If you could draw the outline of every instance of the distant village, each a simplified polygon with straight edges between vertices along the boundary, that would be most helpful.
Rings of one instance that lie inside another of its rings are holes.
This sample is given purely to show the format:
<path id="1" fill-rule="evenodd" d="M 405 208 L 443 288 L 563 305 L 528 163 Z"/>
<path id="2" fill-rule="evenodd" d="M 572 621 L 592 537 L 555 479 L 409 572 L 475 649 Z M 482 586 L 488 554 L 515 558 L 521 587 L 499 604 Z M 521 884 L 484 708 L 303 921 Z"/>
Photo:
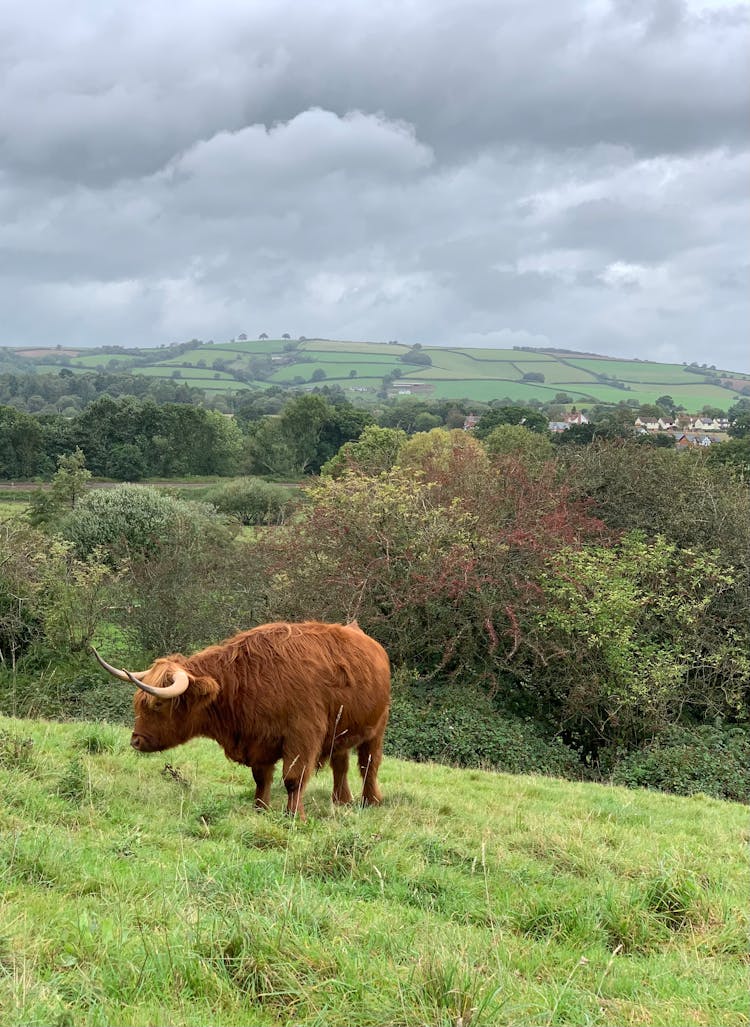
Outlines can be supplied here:
<path id="1" fill-rule="evenodd" d="M 634 420 L 634 427 L 638 435 L 667 434 L 674 436 L 676 445 L 682 447 L 700 446 L 707 447 L 717 442 L 725 441 L 730 423 L 727 418 L 708 418 L 694 417 L 680 414 L 673 420 L 663 417 L 656 420 L 645 420 L 639 417 Z M 573 425 L 589 424 L 589 419 L 581 412 L 568 414 L 561 421 L 549 421 L 549 431 L 553 433 L 563 432 Z"/>
<path id="2" fill-rule="evenodd" d="M 703 418 L 680 414 L 673 420 L 662 418 L 655 420 L 645 420 L 639 417 L 634 420 L 634 427 L 638 435 L 667 434 L 674 437 L 676 446 L 683 448 L 697 446 L 707 447 L 726 440 L 730 422 L 727 418 Z M 567 414 L 562 420 L 550 421 L 548 427 L 551 433 L 558 434 L 567 430 L 572 426 L 589 424 L 589 419 L 581 412 Z M 470 431 L 475 428 L 479 420 L 479 415 L 469 414 L 464 421 L 464 430 Z"/>

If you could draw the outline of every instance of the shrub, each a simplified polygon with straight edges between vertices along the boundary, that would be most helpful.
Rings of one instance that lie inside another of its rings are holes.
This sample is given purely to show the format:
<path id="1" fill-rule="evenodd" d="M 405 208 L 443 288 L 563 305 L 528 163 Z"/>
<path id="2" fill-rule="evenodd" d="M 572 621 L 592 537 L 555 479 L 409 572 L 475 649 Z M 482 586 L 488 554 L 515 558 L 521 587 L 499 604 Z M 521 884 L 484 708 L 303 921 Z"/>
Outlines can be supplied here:
<path id="1" fill-rule="evenodd" d="M 114 576 L 95 550 L 85 561 L 74 556 L 72 544 L 56 539 L 52 540 L 20 522 L 10 522 L 0 526 L 1 557 L 0 562 L 0 662 L 11 668 L 34 649 L 47 649 L 47 659 L 88 646 L 99 621 L 110 602 Z"/>
<path id="2" fill-rule="evenodd" d="M 502 474 L 491 473 L 483 448 L 474 443 L 470 446 L 428 448 L 422 467 L 395 468 L 374 478 L 350 471 L 337 479 L 323 478 L 308 490 L 310 500 L 296 520 L 266 542 L 276 572 L 270 582 L 271 615 L 292 618 L 316 616 L 328 621 L 356 617 L 387 647 L 394 662 L 418 668 L 422 673 L 443 673 L 496 686 L 498 675 L 507 671 L 522 640 L 526 620 L 538 617 L 540 591 L 536 580 L 549 554 L 601 528 L 567 503 L 564 491 L 545 473 L 531 479 L 519 463 L 508 459 L 502 465 Z"/>
<path id="3" fill-rule="evenodd" d="M 581 763 L 573 752 L 541 725 L 527 718 L 514 717 L 501 710 L 491 697 L 476 687 L 449 684 L 437 685 L 421 682 L 415 673 L 401 671 L 394 674 L 391 713 L 385 741 L 386 753 L 400 758 L 419 761 L 432 761 L 462 767 L 478 767 L 511 773 L 536 773 L 578 779 L 582 772 Z"/>
<path id="4" fill-rule="evenodd" d="M 117 566 L 131 558 L 151 556 L 167 548 L 180 546 L 188 549 L 206 536 L 222 535 L 222 524 L 212 506 L 172 498 L 153 488 L 125 484 L 113 488 L 90 491 L 60 523 L 60 534 L 73 543 L 79 556 L 85 557 L 97 548 L 102 550 L 111 564 Z"/>
<path id="5" fill-rule="evenodd" d="M 609 767 L 602 768 L 613 783 L 627 786 L 652 788 L 687 796 L 700 793 L 716 798 L 750 803 L 750 731 L 740 727 L 727 728 L 708 725 L 696 725 L 690 727 L 674 726 L 644 747 L 610 760 Z"/>
<path id="6" fill-rule="evenodd" d="M 279 485 L 268 483 L 261 479 L 248 477 L 236 479 L 209 491 L 206 498 L 220 512 L 234 518 L 244 525 L 278 525 L 283 523 L 294 501 L 290 490 Z"/>
<path id="7" fill-rule="evenodd" d="M 262 550 L 254 543 L 215 544 L 210 538 L 194 541 L 189 548 L 177 544 L 153 556 L 133 560 L 128 578 L 129 600 L 119 614 L 119 623 L 131 632 L 139 646 L 145 652 L 162 655 L 169 652 L 191 650 L 220 640 L 267 619 L 266 612 L 267 571 L 262 562 Z"/>
<path id="8" fill-rule="evenodd" d="M 358 439 L 344 444 L 335 455 L 321 467 L 321 474 L 325 476 L 339 477 L 348 470 L 355 470 L 361 473 L 374 476 L 392 469 L 407 438 L 406 432 L 400 429 L 370 425 L 365 427 Z"/>
<path id="9" fill-rule="evenodd" d="M 57 663 L 54 667 L 49 664 L 41 671 L 24 670 L 14 674 L 0 672 L 0 713 L 14 717 L 42 718 L 63 721 L 104 721 L 132 724 L 132 691 L 127 685 L 114 682 L 93 665 L 93 659 Z"/>
<path id="10" fill-rule="evenodd" d="M 686 710 L 701 718 L 726 717 L 747 718 L 746 696 L 750 667 L 741 637 L 735 635 L 715 611 L 723 592 L 733 588 L 733 574 L 721 567 L 713 556 L 682 549 L 661 537 L 649 540 L 639 532 L 630 532 L 614 547 L 592 545 L 560 550 L 540 579 L 546 603 L 536 626 L 543 659 L 537 659 L 534 645 L 525 648 L 532 690 L 559 729 L 565 728 L 574 743 L 594 754 L 604 744 L 637 745 L 680 720 Z"/>

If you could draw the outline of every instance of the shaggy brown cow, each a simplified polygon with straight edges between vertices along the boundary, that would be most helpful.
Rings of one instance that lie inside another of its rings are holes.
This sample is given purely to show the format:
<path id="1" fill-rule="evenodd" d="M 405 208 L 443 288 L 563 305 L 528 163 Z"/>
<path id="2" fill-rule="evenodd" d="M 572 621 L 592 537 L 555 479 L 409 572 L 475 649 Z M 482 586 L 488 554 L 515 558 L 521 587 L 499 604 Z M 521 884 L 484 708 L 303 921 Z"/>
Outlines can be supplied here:
<path id="1" fill-rule="evenodd" d="M 347 625 L 313 622 L 289 623 L 279 622 L 256 627 L 188 657 L 178 654 L 159 659 L 141 675 L 114 668 L 93 651 L 100 664 L 110 673 L 139 687 L 134 699 L 135 723 L 130 745 L 141 752 L 163 751 L 198 736 L 214 738 L 223 748 L 228 759 L 251 767 L 256 786 L 255 808 L 268 808 L 275 763 L 283 759 L 283 779 L 288 794 L 287 811 L 304 818 L 303 794 L 311 773 L 329 760 L 333 771 L 333 802 L 344 803 L 353 801 L 347 778 L 350 749 L 357 747 L 365 804 L 378 804 L 382 800 L 377 781 L 390 702 L 390 666 L 386 651 L 354 622 Z"/>

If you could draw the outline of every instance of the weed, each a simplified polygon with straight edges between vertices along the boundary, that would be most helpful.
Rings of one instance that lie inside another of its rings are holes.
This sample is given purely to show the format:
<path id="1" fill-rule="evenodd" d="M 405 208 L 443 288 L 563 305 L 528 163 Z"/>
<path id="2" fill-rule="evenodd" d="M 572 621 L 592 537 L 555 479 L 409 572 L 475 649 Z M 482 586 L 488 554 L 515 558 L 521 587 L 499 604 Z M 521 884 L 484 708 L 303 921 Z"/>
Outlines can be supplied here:
<path id="1" fill-rule="evenodd" d="M 0 767 L 28 772 L 34 769 L 35 764 L 33 739 L 20 737 L 8 731 L 0 731 Z"/>
<path id="2" fill-rule="evenodd" d="M 92 801 L 94 797 L 94 791 L 92 787 L 88 769 L 80 757 L 75 757 L 70 761 L 66 771 L 57 786 L 57 795 L 73 803 L 80 803 L 85 800 Z"/>
<path id="3" fill-rule="evenodd" d="M 704 923 L 707 917 L 707 905 L 705 893 L 693 874 L 679 867 L 664 867 L 648 881 L 643 892 L 644 906 L 672 931 L 678 931 L 688 926 Z"/>
<path id="4" fill-rule="evenodd" d="M 185 777 L 180 769 L 166 762 L 161 772 L 161 776 L 173 781 L 184 791 L 189 792 L 192 788 L 191 782 Z"/>
<path id="5" fill-rule="evenodd" d="M 123 745 L 121 733 L 109 725 L 103 724 L 96 724 L 84 730 L 80 736 L 81 748 L 86 752 L 93 755 L 113 753 L 121 750 Z"/>

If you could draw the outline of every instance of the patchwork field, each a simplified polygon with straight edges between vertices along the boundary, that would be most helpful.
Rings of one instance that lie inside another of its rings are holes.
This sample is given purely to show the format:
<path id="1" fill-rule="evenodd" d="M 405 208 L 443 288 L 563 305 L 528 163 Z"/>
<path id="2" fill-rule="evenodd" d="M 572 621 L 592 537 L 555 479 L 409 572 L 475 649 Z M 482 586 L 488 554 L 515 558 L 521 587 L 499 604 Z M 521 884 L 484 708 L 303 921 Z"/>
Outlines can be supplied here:
<path id="1" fill-rule="evenodd" d="M 747 809 L 699 796 L 691 799 L 534 777 L 504 775 L 385 760 L 381 778 L 386 801 L 380 809 L 332 808 L 329 770 L 323 770 L 308 789 L 308 823 L 300 824 L 282 816 L 283 784 L 276 782 L 268 815 L 253 812 L 250 771 L 227 762 L 215 743 L 198 741 L 173 752 L 144 757 L 129 750 L 127 728 L 101 723 L 60 724 L 0 718 L 0 1021 L 5 1025 L 272 1025 L 496 1025 L 706 1025 L 739 1027 L 749 1022 L 746 977 Z"/>
<path id="2" fill-rule="evenodd" d="M 424 386 L 415 390 L 419 395 L 485 401 L 507 397 L 516 401 L 553 400 L 556 393 L 564 392 L 583 409 L 597 402 L 653 402 L 666 393 L 689 412 L 696 412 L 706 405 L 728 409 L 750 385 L 750 373 L 688 368 L 680 364 L 616 359 L 567 352 L 488 349 L 424 346 L 421 351 L 432 361 L 427 365 L 402 361 L 410 348 L 402 344 L 359 341 L 269 339 L 233 340 L 223 343 L 200 343 L 181 350 L 175 347 L 107 353 L 101 351 L 70 353 L 38 349 L 27 359 L 30 366 L 52 373 L 64 365 L 75 371 L 119 369 L 152 377 L 172 378 L 177 370 L 182 380 L 212 392 L 295 382 L 302 389 L 315 387 L 322 380 L 340 385 L 354 400 L 365 390 L 374 393 L 381 389 L 384 375 L 393 374 Z M 523 382 L 524 374 L 543 374 L 543 382 Z M 221 361 L 221 371 L 214 370 L 214 361 Z"/>

